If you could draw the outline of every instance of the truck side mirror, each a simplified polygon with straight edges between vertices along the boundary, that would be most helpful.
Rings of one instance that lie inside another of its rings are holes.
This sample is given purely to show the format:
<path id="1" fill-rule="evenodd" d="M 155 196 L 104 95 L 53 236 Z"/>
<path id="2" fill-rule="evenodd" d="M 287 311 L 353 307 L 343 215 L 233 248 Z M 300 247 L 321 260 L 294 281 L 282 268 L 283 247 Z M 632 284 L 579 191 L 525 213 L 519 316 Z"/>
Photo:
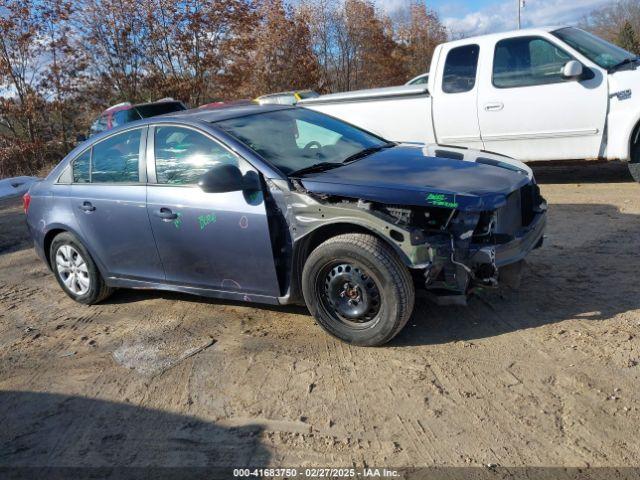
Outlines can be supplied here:
<path id="1" fill-rule="evenodd" d="M 583 67 L 580 62 L 575 60 L 571 60 L 564 65 L 562 72 L 563 77 L 567 79 L 577 79 L 582 76 L 583 72 Z"/>

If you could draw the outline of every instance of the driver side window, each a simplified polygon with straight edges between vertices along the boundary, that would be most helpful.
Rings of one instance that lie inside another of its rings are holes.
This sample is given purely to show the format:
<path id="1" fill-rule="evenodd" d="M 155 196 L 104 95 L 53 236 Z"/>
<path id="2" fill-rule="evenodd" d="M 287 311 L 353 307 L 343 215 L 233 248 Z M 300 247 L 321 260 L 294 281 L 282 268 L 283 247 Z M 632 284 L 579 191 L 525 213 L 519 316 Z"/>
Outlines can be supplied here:
<path id="1" fill-rule="evenodd" d="M 197 183 L 201 176 L 213 167 L 222 164 L 230 164 L 240 167 L 237 157 L 221 145 L 202 134 L 192 129 L 170 126 L 156 126 L 155 130 L 154 143 L 157 184 L 186 185 L 193 185 Z"/>
<path id="2" fill-rule="evenodd" d="M 493 67 L 493 85 L 498 88 L 510 88 L 540 85 L 563 82 L 566 80 L 562 73 L 564 65 L 573 59 L 570 55 L 543 38 L 537 37 L 518 37 L 499 41 L 495 47 Z"/>

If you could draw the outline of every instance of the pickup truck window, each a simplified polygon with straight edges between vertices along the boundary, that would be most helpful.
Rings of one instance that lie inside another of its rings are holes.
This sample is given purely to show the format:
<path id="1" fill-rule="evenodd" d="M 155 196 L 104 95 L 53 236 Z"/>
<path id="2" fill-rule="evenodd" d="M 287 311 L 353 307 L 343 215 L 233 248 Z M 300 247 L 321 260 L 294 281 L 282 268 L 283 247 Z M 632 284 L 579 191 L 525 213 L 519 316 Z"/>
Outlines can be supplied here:
<path id="1" fill-rule="evenodd" d="M 627 59 L 634 59 L 635 55 L 598 37 L 576 28 L 571 27 L 567 27 L 552 32 L 552 34 L 579 52 L 602 68 L 609 69 L 614 67 Z"/>
<path id="2" fill-rule="evenodd" d="M 448 93 L 460 93 L 467 92 L 473 89 L 475 85 L 478 60 L 479 50 L 479 46 L 474 44 L 451 49 L 447 55 L 444 68 L 442 88 L 443 92 Z"/>
<path id="3" fill-rule="evenodd" d="M 502 40 L 497 43 L 495 48 L 493 66 L 493 85 L 497 88 L 510 88 L 540 85 L 563 82 L 565 79 L 562 74 L 563 67 L 569 61 L 573 59 L 570 55 L 548 41 L 539 37 L 517 37 Z"/>

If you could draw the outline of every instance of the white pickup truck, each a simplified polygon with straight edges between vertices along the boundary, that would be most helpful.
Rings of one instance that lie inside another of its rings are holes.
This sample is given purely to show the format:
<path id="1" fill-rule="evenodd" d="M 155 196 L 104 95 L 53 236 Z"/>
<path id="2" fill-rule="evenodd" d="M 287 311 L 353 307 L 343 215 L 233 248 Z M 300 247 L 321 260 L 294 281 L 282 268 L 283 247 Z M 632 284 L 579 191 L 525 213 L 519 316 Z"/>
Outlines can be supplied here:
<path id="1" fill-rule="evenodd" d="M 299 102 L 302 106 L 330 114 L 394 141 L 445 144 L 492 151 L 524 161 L 603 158 L 626 160 L 635 179 L 640 181 L 640 60 L 634 55 L 582 30 L 570 27 L 528 29 L 476 37 L 441 44 L 434 52 L 427 85 L 413 85 L 331 94 Z"/>

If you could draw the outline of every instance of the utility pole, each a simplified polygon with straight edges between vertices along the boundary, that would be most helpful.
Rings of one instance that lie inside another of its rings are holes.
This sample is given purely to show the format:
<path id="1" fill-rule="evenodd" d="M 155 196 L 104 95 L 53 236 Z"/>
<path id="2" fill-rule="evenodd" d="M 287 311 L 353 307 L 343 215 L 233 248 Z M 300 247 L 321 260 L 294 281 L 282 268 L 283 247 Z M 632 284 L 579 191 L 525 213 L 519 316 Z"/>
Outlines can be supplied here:
<path id="1" fill-rule="evenodd" d="M 521 10 L 525 5 L 525 0 L 517 0 L 518 4 L 518 13 L 517 26 L 518 30 L 521 29 Z"/>

